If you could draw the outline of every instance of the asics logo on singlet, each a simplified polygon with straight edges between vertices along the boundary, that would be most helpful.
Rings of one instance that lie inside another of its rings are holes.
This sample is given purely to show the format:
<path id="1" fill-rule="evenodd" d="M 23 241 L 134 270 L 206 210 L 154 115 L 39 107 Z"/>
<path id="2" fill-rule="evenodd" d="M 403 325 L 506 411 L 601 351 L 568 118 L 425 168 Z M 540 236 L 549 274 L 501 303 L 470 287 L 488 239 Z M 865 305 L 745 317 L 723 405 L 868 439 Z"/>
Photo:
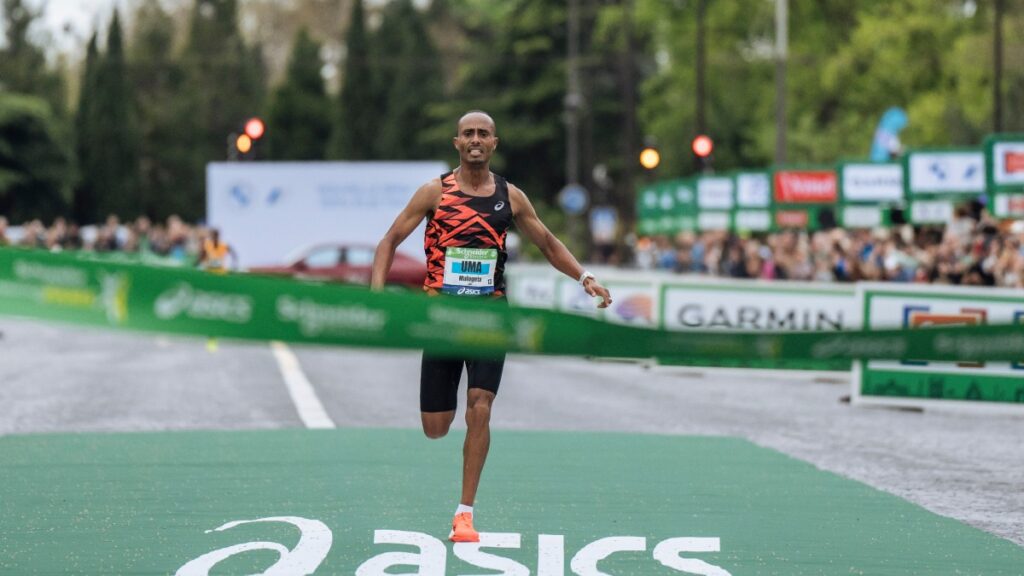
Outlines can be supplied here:
<path id="1" fill-rule="evenodd" d="M 481 294 L 481 290 L 472 288 L 460 287 L 457 292 L 458 295 L 477 295 Z"/>
<path id="2" fill-rule="evenodd" d="M 506 204 L 502 201 L 500 201 L 495 205 L 494 209 L 497 211 L 500 211 L 505 205 Z"/>

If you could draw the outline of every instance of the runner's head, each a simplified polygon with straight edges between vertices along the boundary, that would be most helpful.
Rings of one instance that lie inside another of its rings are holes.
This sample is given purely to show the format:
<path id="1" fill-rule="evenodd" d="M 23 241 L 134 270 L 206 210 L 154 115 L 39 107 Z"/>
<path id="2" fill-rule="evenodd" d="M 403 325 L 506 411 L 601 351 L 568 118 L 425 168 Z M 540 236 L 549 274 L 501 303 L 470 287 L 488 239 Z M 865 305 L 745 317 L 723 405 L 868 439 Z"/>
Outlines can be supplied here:
<path id="1" fill-rule="evenodd" d="M 463 115 L 459 120 L 457 126 L 457 133 L 453 141 L 455 148 L 459 151 L 461 164 L 466 166 L 475 165 L 487 165 L 498 142 L 494 120 L 486 112 L 474 110 Z"/>

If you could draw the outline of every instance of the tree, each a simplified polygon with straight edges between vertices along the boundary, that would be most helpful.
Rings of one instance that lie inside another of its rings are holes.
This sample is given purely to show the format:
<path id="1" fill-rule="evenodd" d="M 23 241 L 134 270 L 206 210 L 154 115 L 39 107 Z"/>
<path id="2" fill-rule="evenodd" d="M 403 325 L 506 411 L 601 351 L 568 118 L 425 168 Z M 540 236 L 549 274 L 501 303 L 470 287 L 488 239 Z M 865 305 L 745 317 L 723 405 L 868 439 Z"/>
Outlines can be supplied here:
<path id="1" fill-rule="evenodd" d="M 49 219 L 65 214 L 67 207 L 67 179 L 69 159 L 58 128 L 58 121 L 47 102 L 37 97 L 0 92 L 0 213 L 17 222 L 38 218 Z"/>
<path id="2" fill-rule="evenodd" d="M 443 100 L 443 79 L 440 58 L 424 25 L 422 16 L 415 8 L 410 0 L 396 0 L 385 6 L 381 25 L 374 37 L 376 101 L 384 103 L 383 114 L 379 120 L 378 138 L 375 143 L 378 159 L 424 159 L 443 156 L 450 148 L 445 141 L 431 138 L 427 131 L 432 124 L 428 110 Z"/>
<path id="3" fill-rule="evenodd" d="M 138 216 L 143 210 L 138 181 L 139 165 L 138 147 L 139 143 L 134 94 L 129 78 L 125 57 L 119 13 L 115 8 L 108 31 L 106 52 L 101 59 L 96 71 L 94 103 L 92 107 L 95 140 L 86 143 L 94 147 L 95 173 L 82 176 L 92 179 L 100 216 L 112 213 L 125 218 Z"/>
<path id="4" fill-rule="evenodd" d="M 41 15 L 41 9 L 34 10 L 28 7 L 23 0 L 3 0 L 4 28 L 4 38 L 3 47 L 0 51 L 0 90 L 39 96 L 48 102 L 58 116 L 65 115 L 67 106 L 65 86 L 61 75 L 51 71 L 47 66 L 44 50 L 30 38 L 29 32 L 34 23 Z"/>
<path id="5" fill-rule="evenodd" d="M 182 97 L 193 112 L 190 118 L 195 144 L 191 162 L 189 188 L 180 191 L 182 208 L 179 214 L 184 218 L 194 220 L 203 217 L 205 210 L 205 167 L 208 162 L 226 159 L 229 134 L 238 130 L 244 121 L 262 111 L 264 91 L 262 61 L 258 47 L 247 47 L 238 28 L 236 0 L 196 0 L 192 11 L 191 26 L 183 60 L 188 84 Z"/>
<path id="6" fill-rule="evenodd" d="M 97 33 L 95 31 L 88 42 L 85 62 L 80 82 L 79 96 L 74 118 L 76 174 L 72 210 L 73 217 L 80 222 L 94 222 L 98 217 L 98 212 L 95 182 L 95 175 L 99 172 L 96 145 L 99 141 L 98 126 L 100 119 L 96 110 L 97 78 L 100 57 L 98 47 Z"/>
<path id="7" fill-rule="evenodd" d="M 320 56 L 320 44 L 314 41 L 306 28 L 301 28 L 296 37 L 285 80 L 273 95 L 268 118 L 269 131 L 267 135 L 271 158 L 278 160 L 321 160 L 325 158 L 331 132 L 331 105 L 321 73 L 323 62 Z"/>
<path id="8" fill-rule="evenodd" d="M 194 100 L 186 96 L 186 87 L 183 67 L 173 56 L 175 27 L 173 18 L 162 9 L 159 2 L 146 2 L 141 4 L 134 16 L 135 25 L 128 55 L 129 67 L 138 108 L 140 187 L 143 212 L 149 216 L 161 219 L 186 209 L 181 190 L 193 190 L 202 186 L 202 182 L 190 165 L 196 136 L 191 118 L 194 112 L 187 104 Z"/>
<path id="9" fill-rule="evenodd" d="M 515 0 L 507 2 L 460 6 L 460 18 L 466 34 L 466 61 L 453 97 L 437 107 L 438 115 L 429 136 L 448 142 L 454 136 L 456 119 L 469 109 L 484 109 L 494 117 L 501 142 L 491 166 L 522 188 L 536 201 L 552 203 L 564 183 L 565 133 L 562 117 L 565 97 L 566 7 L 539 0 Z"/>
<path id="10" fill-rule="evenodd" d="M 354 160 L 374 159 L 374 143 L 377 132 L 377 126 L 380 116 L 375 106 L 369 44 L 365 26 L 365 20 L 363 0 L 354 0 L 349 27 L 346 37 L 346 52 L 342 82 L 336 114 L 336 121 L 331 142 L 332 156 L 337 159 Z"/>

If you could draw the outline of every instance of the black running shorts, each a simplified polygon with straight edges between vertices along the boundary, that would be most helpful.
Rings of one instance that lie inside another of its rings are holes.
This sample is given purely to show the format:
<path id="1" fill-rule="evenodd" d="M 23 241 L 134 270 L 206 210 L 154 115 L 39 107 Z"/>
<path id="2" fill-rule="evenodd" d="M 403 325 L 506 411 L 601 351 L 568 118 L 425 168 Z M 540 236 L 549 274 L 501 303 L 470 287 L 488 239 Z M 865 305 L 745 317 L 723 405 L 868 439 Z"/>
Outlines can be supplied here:
<path id="1" fill-rule="evenodd" d="M 452 411 L 457 408 L 457 397 L 463 366 L 466 366 L 468 377 L 468 387 L 482 389 L 497 394 L 502 375 L 505 358 L 504 353 L 500 357 L 484 359 L 469 359 L 434 356 L 424 353 L 422 360 L 420 394 L 421 411 L 429 413 Z"/>

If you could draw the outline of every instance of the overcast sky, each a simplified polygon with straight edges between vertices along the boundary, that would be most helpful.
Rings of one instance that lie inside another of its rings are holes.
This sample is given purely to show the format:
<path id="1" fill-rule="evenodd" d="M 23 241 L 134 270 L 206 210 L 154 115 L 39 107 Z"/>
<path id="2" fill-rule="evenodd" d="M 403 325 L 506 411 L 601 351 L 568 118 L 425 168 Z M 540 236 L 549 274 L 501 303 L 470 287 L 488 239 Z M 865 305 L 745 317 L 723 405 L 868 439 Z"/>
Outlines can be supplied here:
<path id="1" fill-rule="evenodd" d="M 115 3 L 123 7 L 126 0 L 26 0 L 26 4 L 37 8 L 42 5 L 46 6 L 43 19 L 57 50 L 62 52 L 77 51 L 79 46 L 87 41 L 97 23 L 106 23 L 109 19 L 112 7 Z"/>

